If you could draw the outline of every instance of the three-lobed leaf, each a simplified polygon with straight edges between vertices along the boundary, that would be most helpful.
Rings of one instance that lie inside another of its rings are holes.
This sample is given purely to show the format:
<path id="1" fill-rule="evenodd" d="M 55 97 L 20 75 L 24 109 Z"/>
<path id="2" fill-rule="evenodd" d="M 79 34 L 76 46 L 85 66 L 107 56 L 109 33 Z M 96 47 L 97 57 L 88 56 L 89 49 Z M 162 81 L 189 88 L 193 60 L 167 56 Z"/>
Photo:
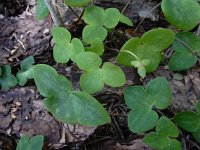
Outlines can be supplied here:
<path id="1" fill-rule="evenodd" d="M 128 125 L 130 130 L 135 133 L 138 133 L 147 131 L 151 129 L 155 126 L 158 119 L 158 116 L 156 112 L 152 110 L 153 106 L 154 106 L 159 109 L 164 109 L 169 106 L 172 98 L 172 95 L 170 87 L 167 81 L 164 77 L 158 77 L 155 79 L 150 81 L 146 86 L 146 89 L 141 86 L 133 86 L 126 89 L 124 93 L 125 102 L 127 106 L 131 109 L 132 109 L 128 116 Z"/>
<path id="2" fill-rule="evenodd" d="M 11 74 L 11 67 L 8 65 L 3 65 L 5 66 L 1 66 L 1 70 L 0 83 L 0 87 L 4 90 L 6 91 L 13 87 L 17 85 L 18 82 L 16 77 L 15 76 Z"/>
<path id="3" fill-rule="evenodd" d="M 85 51 L 84 47 L 82 43 L 79 39 L 75 38 L 74 37 L 71 41 L 71 35 L 69 31 L 63 27 L 54 27 L 53 26 L 52 31 L 53 40 L 55 44 L 53 50 L 53 55 L 56 62 L 61 63 L 66 63 L 71 59 L 73 61 L 75 61 L 76 56 L 80 53 L 81 53 Z"/>
<path id="4" fill-rule="evenodd" d="M 162 0 L 161 7 L 165 17 L 168 22 L 174 26 L 180 29 L 186 30 L 190 30 L 192 29 L 199 23 L 200 19 L 200 6 L 196 0 Z"/>
<path id="5" fill-rule="evenodd" d="M 151 132 L 146 135 L 143 140 L 146 144 L 153 148 L 161 150 L 168 150 L 166 149 L 175 150 L 181 150 L 181 143 L 175 139 L 172 138 L 177 138 L 179 135 L 179 131 L 176 125 L 169 119 L 165 117 L 161 117 L 158 121 L 156 127 L 156 132 Z"/>
<path id="6" fill-rule="evenodd" d="M 20 86 L 24 86 L 26 83 L 28 79 L 32 79 L 33 77 L 32 69 L 33 67 L 34 62 L 35 64 L 33 56 L 29 56 L 29 57 L 23 60 L 20 65 L 21 66 L 21 70 L 19 70 L 16 76 L 18 80 Z"/>
<path id="7" fill-rule="evenodd" d="M 76 58 L 76 63 L 78 67 L 84 71 L 80 78 L 80 85 L 82 90 L 91 94 L 94 93 L 101 91 L 101 90 L 104 86 L 104 84 L 108 85 L 112 87 L 119 87 L 124 85 L 126 81 L 125 75 L 124 74 L 120 67 L 117 66 L 113 64 L 107 62 L 103 64 L 102 68 L 98 68 L 100 67 L 102 63 L 101 59 L 96 53 L 92 52 L 87 52 L 83 53 L 80 53 Z"/>
<path id="8" fill-rule="evenodd" d="M 34 79 L 37 87 L 41 95 L 42 95 L 48 98 L 45 99 L 45 105 L 50 112 L 58 119 L 64 122 L 64 123 L 75 124 L 79 123 L 79 124 L 87 126 L 95 126 L 104 124 L 108 122 L 110 122 L 110 118 L 108 114 L 101 104 L 93 97 L 85 92 L 75 91 L 72 90 L 72 86 L 70 82 L 63 76 L 58 74 L 57 73 L 55 69 L 47 65 L 41 64 L 34 66 L 33 71 Z"/>

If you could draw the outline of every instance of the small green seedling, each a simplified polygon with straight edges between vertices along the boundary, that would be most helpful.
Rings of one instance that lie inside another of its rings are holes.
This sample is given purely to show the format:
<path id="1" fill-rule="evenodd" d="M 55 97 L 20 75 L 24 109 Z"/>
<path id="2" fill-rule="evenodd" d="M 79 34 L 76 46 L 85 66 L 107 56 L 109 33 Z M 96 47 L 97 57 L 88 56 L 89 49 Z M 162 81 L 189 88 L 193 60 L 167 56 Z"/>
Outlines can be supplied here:
<path id="1" fill-rule="evenodd" d="M 0 87 L 4 90 L 6 91 L 13 87 L 17 85 L 18 82 L 15 76 L 11 74 L 11 67 L 8 65 L 3 65 L 5 66 L 1 66 L 1 70 L 0 83 Z"/>
<path id="2" fill-rule="evenodd" d="M 126 105 L 131 109 L 131 110 L 128 115 L 128 124 L 129 128 L 132 132 L 137 133 L 145 132 L 155 127 L 156 124 L 158 120 L 158 114 L 153 110 L 153 107 L 157 107 L 156 108 L 161 110 L 166 108 L 170 105 L 172 97 L 172 93 L 169 85 L 167 81 L 164 77 L 157 77 L 156 79 L 152 80 L 147 84 L 145 88 L 141 86 L 135 86 L 129 87 L 125 90 L 124 95 Z"/>
<path id="3" fill-rule="evenodd" d="M 146 75 L 146 73 L 152 72 L 156 70 L 163 57 L 161 53 L 161 52 L 167 48 L 171 45 L 175 38 L 175 33 L 172 31 L 168 29 L 159 28 L 157 29 L 153 29 L 147 32 L 140 38 L 133 38 L 127 41 L 121 49 L 119 54 L 118 57 L 118 62 L 123 65 L 126 66 L 132 66 L 138 68 L 138 73 L 143 79 Z"/>
<path id="4" fill-rule="evenodd" d="M 21 70 L 19 70 L 16 76 L 18 80 L 19 83 L 17 83 L 21 86 L 24 86 L 26 83 L 28 79 L 32 79 L 33 77 L 33 71 L 32 73 L 33 69 L 33 64 L 35 63 L 34 60 L 33 56 L 31 56 L 27 58 L 22 61 L 20 65 L 21 66 Z"/>
<path id="5" fill-rule="evenodd" d="M 82 43 L 79 39 L 75 38 L 74 37 L 71 41 L 71 34 L 68 30 L 63 27 L 54 27 L 53 26 L 52 31 L 53 40 L 55 44 L 53 50 L 53 55 L 56 62 L 61 63 L 66 63 L 71 59 L 73 61 L 75 61 L 76 56 L 80 53 L 85 51 L 85 49 Z"/>
<path id="6" fill-rule="evenodd" d="M 18 144 L 17 143 L 17 147 L 16 150 L 42 150 L 43 145 L 44 141 L 44 137 L 42 135 L 38 135 L 31 138 L 26 136 L 21 137 L 21 138 Z"/>
<path id="7" fill-rule="evenodd" d="M 73 7 L 77 7 L 84 6 L 93 1 L 91 0 L 64 0 L 64 3 L 69 6 Z"/>
<path id="8" fill-rule="evenodd" d="M 182 128 L 187 131 L 191 133 L 198 143 L 200 143 L 200 101 L 197 105 L 196 110 L 196 112 L 190 111 L 182 112 L 177 114 L 174 118 L 175 123 Z"/>
<path id="9" fill-rule="evenodd" d="M 48 7 L 46 5 L 44 0 L 37 0 L 36 13 L 36 18 L 39 20 L 41 20 L 47 17 L 49 13 Z"/>
<path id="10" fill-rule="evenodd" d="M 200 21 L 200 6 L 197 1 L 198 0 L 162 0 L 161 7 L 165 17 L 168 22 L 174 26 L 180 29 L 186 30 L 190 30 L 194 28 Z"/>
<path id="11" fill-rule="evenodd" d="M 72 86 L 72 85 L 69 80 L 67 80 L 64 76 L 57 74 L 56 70 L 53 68 L 47 65 L 41 64 L 34 66 L 33 73 L 34 79 L 38 90 L 39 90 L 40 94 L 48 98 L 46 98 L 44 103 L 48 110 L 49 111 L 53 114 L 53 116 L 67 124 L 80 124 L 86 126 L 95 126 L 104 124 L 110 122 L 110 118 L 108 114 L 101 104 L 93 97 L 87 93 L 79 91 L 73 91 Z"/>
<path id="12" fill-rule="evenodd" d="M 176 125 L 169 119 L 165 117 L 161 117 L 158 121 L 156 127 L 156 132 L 152 132 L 147 134 L 143 139 L 144 143 L 157 150 L 180 150 L 182 149 L 181 144 L 180 142 L 173 138 L 177 138 L 179 135 L 179 131 Z"/>
<path id="13" fill-rule="evenodd" d="M 87 92 L 91 94 L 98 92 L 104 87 L 104 84 L 108 85 L 112 87 L 119 87 L 125 84 L 126 80 L 125 76 L 121 68 L 111 63 L 107 62 L 103 64 L 102 68 L 98 68 L 102 65 L 102 61 L 101 59 L 96 53 L 90 52 L 80 53 L 76 58 L 76 63 L 78 67 L 84 71 L 80 78 L 80 85 L 83 91 Z"/>
<path id="14" fill-rule="evenodd" d="M 173 71 L 180 71 L 189 69 L 194 66 L 197 62 L 198 58 L 200 55 L 200 38 L 196 35 L 194 33 L 188 32 L 181 32 L 176 34 L 176 39 L 173 44 L 173 48 L 175 52 L 174 53 L 171 58 L 169 62 L 169 69 Z"/>
<path id="15" fill-rule="evenodd" d="M 101 39 L 101 41 L 104 41 L 107 35 L 107 29 L 105 28 L 109 28 L 110 29 L 115 27 L 120 22 L 122 22 L 128 25 L 132 26 L 133 24 L 127 17 L 120 13 L 118 9 L 114 8 L 109 8 L 105 10 L 103 8 L 96 6 L 90 6 L 85 10 L 84 15 L 84 21 L 88 24 L 84 29 L 82 35 L 84 42 L 88 43 L 89 44 L 93 43 L 93 41 L 97 39 Z"/>

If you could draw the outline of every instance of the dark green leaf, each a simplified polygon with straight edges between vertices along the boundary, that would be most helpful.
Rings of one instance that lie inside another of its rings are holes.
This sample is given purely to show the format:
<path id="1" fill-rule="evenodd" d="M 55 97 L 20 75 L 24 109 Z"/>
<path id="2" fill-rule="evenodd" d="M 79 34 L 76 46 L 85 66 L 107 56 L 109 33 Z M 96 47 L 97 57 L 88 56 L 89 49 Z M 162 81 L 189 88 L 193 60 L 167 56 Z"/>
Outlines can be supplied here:
<path id="1" fill-rule="evenodd" d="M 174 26 L 180 29 L 186 30 L 190 30 L 192 29 L 199 23 L 200 19 L 200 7 L 196 0 L 162 0 L 161 7 L 164 14 L 168 22 Z"/>

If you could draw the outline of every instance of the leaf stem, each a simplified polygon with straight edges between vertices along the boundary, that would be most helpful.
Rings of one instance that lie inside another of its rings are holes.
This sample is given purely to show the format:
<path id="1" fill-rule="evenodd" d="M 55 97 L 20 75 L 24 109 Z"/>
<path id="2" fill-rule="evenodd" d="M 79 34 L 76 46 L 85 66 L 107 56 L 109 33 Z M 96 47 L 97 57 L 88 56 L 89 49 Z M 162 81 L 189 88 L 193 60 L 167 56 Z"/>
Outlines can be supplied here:
<path id="1" fill-rule="evenodd" d="M 140 58 L 138 57 L 133 53 L 127 50 L 123 50 L 120 52 L 124 52 L 128 53 L 133 56 L 136 60 L 140 61 Z"/>

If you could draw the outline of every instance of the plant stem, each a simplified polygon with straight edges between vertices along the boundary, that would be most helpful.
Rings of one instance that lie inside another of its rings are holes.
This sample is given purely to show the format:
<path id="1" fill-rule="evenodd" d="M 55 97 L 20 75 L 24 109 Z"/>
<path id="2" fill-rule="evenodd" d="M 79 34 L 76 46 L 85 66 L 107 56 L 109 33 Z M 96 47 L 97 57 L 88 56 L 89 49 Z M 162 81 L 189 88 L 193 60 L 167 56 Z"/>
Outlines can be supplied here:
<path id="1" fill-rule="evenodd" d="M 133 53 L 127 50 L 123 50 L 120 52 L 125 52 L 131 54 L 136 60 L 140 61 L 140 58 L 139 58 Z"/>
<path id="2" fill-rule="evenodd" d="M 126 9 L 131 2 L 133 0 L 129 0 L 123 9 L 122 8 L 121 14 L 123 14 Z"/>
<path id="3" fill-rule="evenodd" d="M 156 9 L 161 5 L 161 2 L 158 4 L 150 10 L 140 22 L 137 26 L 134 31 L 135 33 L 139 28 L 140 26 L 146 18 L 147 17 Z"/>
<path id="4" fill-rule="evenodd" d="M 55 26 L 64 26 L 64 24 L 62 22 L 61 16 L 60 15 L 57 9 L 58 8 L 55 8 L 50 0 L 44 0 L 46 5 L 47 6 L 49 11 L 51 15 L 51 17 L 53 21 Z"/>

